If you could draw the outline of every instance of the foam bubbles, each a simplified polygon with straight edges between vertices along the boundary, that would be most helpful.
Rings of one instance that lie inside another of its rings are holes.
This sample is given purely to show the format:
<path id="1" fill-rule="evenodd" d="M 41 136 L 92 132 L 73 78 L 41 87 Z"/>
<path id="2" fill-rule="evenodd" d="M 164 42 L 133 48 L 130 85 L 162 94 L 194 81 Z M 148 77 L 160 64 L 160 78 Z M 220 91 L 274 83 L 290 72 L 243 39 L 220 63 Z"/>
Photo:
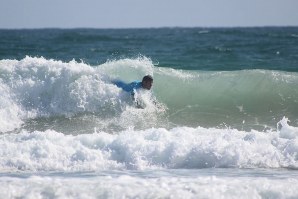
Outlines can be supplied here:
<path id="1" fill-rule="evenodd" d="M 1 184 L 0 191 L 0 198 L 31 198 L 182 198 L 248 198 L 298 198 L 297 187 L 298 180 L 294 178 L 286 179 L 270 179 L 263 177 L 254 178 L 248 177 L 217 177 L 213 176 L 203 177 L 182 177 L 178 176 L 172 177 L 164 177 L 154 178 L 150 177 L 144 178 L 136 176 L 123 174 L 123 175 L 114 177 L 110 176 L 74 177 L 63 178 L 54 176 L 32 176 L 25 178 L 2 177 L 0 180 Z"/>
<path id="2" fill-rule="evenodd" d="M 214 168 L 292 168 L 297 169 L 298 151 L 298 145 L 297 138 L 284 138 L 280 136 L 279 132 L 269 132 L 267 133 L 255 131 L 247 132 L 234 129 L 227 129 L 178 127 L 170 130 L 161 128 L 157 129 L 154 128 L 140 131 L 129 130 L 115 134 L 109 134 L 102 132 L 90 134 L 78 135 L 66 135 L 50 130 L 43 132 L 31 132 L 23 131 L 18 134 L 7 134 L 1 135 L 0 144 L 0 154 L 2 158 L 0 165 L 1 170 L 55 171 L 87 171 L 111 169 L 126 169 L 139 170 L 157 168 L 182 169 Z"/>
<path id="3" fill-rule="evenodd" d="M 13 100 L 13 96 L 11 96 L 9 90 L 8 86 L 5 85 L 1 83 L 1 78 L 0 81 L 0 94 L 1 92 L 0 99 L 0 132 L 9 131 L 21 125 L 23 122 L 19 116 L 20 115 L 22 115 L 22 111 L 15 101 Z"/>
<path id="4" fill-rule="evenodd" d="M 296 127 L 291 126 L 287 123 L 289 122 L 288 118 L 284 117 L 283 118 L 282 120 L 278 122 L 277 127 L 278 130 L 279 128 L 280 137 L 288 139 L 293 139 L 298 137 L 298 128 Z"/>

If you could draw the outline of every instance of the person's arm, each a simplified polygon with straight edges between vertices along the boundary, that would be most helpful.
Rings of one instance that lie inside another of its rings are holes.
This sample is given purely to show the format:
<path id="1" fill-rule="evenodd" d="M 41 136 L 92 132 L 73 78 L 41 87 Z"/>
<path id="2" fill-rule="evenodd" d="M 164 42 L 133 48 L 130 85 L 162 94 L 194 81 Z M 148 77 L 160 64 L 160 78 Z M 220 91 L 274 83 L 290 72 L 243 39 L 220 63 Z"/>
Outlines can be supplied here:
<path id="1" fill-rule="evenodd" d="M 131 92 L 131 96 L 134 104 L 136 108 L 143 109 L 144 109 L 144 108 L 138 99 L 137 96 L 136 90 L 135 89 Z"/>
<path id="2" fill-rule="evenodd" d="M 136 100 L 136 95 L 135 97 L 136 93 L 135 95 L 135 90 L 132 90 L 131 92 L 131 96 L 134 103 Z"/>

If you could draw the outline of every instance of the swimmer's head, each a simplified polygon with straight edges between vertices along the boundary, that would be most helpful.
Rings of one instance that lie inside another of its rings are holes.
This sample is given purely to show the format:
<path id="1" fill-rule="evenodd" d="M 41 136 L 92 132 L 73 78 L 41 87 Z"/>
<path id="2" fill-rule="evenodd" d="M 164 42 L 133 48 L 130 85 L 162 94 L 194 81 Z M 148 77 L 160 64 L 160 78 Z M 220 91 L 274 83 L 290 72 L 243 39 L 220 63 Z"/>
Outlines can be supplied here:
<path id="1" fill-rule="evenodd" d="M 142 82 L 142 87 L 145 89 L 150 90 L 152 86 L 153 83 L 153 79 L 151 75 L 147 75 L 143 77 Z"/>

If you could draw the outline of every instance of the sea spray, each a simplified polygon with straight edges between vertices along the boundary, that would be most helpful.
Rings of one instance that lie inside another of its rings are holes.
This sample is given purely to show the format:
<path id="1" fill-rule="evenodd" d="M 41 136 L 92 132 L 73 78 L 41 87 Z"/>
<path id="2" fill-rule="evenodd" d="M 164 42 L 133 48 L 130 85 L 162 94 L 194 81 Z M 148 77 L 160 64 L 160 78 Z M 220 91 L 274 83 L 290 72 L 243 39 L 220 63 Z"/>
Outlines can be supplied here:
<path id="1" fill-rule="evenodd" d="M 1 109 L 3 113 L 1 119 L 3 124 L 1 128 L 1 132 L 10 131 L 17 128 L 28 119 L 35 118 L 62 116 L 71 117 L 83 113 L 91 113 L 99 116 L 112 118 L 120 114 L 125 107 L 131 103 L 130 96 L 109 81 L 115 76 L 104 73 L 104 66 L 102 70 L 94 68 L 88 65 L 74 61 L 68 63 L 64 63 L 60 61 L 51 60 L 47 60 L 43 58 L 37 58 L 27 57 L 20 61 L 12 60 L 4 60 L 0 62 L 1 74 L 1 88 L 3 94 L 1 98 Z"/>

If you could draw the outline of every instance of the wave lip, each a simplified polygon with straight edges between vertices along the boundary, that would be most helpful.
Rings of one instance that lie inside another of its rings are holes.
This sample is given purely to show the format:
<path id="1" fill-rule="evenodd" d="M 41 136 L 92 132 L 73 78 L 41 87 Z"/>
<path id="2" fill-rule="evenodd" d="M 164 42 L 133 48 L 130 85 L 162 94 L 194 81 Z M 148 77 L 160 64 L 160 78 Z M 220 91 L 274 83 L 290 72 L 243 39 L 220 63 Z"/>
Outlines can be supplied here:
<path id="1" fill-rule="evenodd" d="M 18 134 L 9 134 L 1 135 L 0 144 L 2 161 L 1 159 L 0 168 L 4 170 L 47 171 L 94 171 L 120 169 L 130 169 L 137 170 L 163 168 L 172 169 L 228 168 L 281 168 L 298 169 L 298 158 L 297 154 L 298 148 L 297 136 L 285 136 L 283 132 L 287 130 L 288 126 L 283 126 L 281 130 L 267 133 L 256 131 L 247 132 L 234 129 L 227 129 L 178 127 L 170 130 L 162 129 L 149 129 L 141 131 L 136 131 L 130 130 L 113 135 L 102 132 L 98 133 L 79 135 L 75 136 L 71 135 L 66 135 L 50 130 L 43 132 L 28 132 L 24 131 Z M 296 131 L 297 127 L 290 127 Z"/>
<path id="2" fill-rule="evenodd" d="M 297 88 L 298 82 L 298 77 L 297 73 L 289 73 L 280 71 L 258 70 L 230 71 L 181 71 L 164 68 L 159 68 L 155 73 L 155 78 L 157 82 L 164 82 L 155 88 L 155 92 L 161 101 L 166 104 L 169 109 L 169 115 L 171 122 L 178 124 L 180 126 L 190 126 L 194 127 L 198 126 L 211 127 L 218 126 L 224 123 L 233 128 L 242 129 L 243 126 L 245 130 L 253 129 L 262 130 L 268 127 L 272 129 L 276 128 L 276 123 L 285 115 L 294 120 L 293 122 L 297 124 L 298 100 L 298 92 Z"/>

